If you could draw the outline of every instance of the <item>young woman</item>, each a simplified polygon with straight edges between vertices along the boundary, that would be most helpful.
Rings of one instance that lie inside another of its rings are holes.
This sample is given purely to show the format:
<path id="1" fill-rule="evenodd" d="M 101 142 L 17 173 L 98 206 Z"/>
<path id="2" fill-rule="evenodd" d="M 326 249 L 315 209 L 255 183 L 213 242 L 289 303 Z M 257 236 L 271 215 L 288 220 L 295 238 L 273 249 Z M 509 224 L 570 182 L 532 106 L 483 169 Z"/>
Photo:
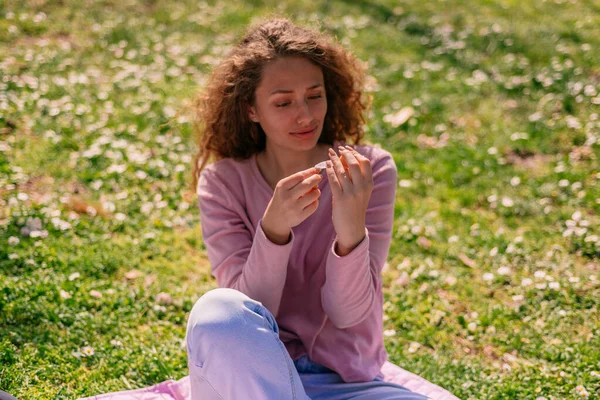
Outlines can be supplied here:
<path id="1" fill-rule="evenodd" d="M 422 399 L 426 397 L 382 380 L 380 369 L 387 357 L 383 339 L 381 272 L 391 243 L 397 173 L 391 154 L 378 147 L 359 144 L 363 136 L 361 128 L 366 107 L 360 95 L 364 73 L 356 58 L 321 33 L 297 26 L 285 19 L 272 19 L 252 28 L 214 72 L 205 92 L 197 99 L 199 144 L 194 181 L 199 198 L 202 233 L 210 264 L 219 287 L 203 295 L 191 309 L 186 337 L 192 399 Z M 315 165 L 327 161 L 324 175 Z M 217 160 L 206 166 L 211 156 Z"/>

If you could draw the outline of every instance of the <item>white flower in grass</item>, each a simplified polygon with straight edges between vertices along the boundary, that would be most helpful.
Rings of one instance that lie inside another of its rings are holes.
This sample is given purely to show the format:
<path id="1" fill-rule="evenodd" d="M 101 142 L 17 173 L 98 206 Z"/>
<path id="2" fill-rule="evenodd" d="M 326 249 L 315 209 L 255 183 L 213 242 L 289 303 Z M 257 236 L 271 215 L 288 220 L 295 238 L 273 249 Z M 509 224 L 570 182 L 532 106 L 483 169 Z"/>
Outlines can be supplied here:
<path id="1" fill-rule="evenodd" d="M 472 322 L 468 324 L 467 329 L 472 332 L 475 332 L 477 329 L 477 324 L 476 322 Z"/>
<path id="2" fill-rule="evenodd" d="M 560 289 L 560 283 L 558 282 L 551 282 L 548 284 L 549 288 L 556 290 Z"/>
<path id="3" fill-rule="evenodd" d="M 535 122 L 541 119 L 542 119 L 543 115 L 541 112 L 536 112 L 532 114 L 528 117 L 528 118 L 530 122 Z"/>
<path id="4" fill-rule="evenodd" d="M 69 293 L 63 290 L 60 290 L 60 297 L 64 299 L 68 299 L 72 297 Z"/>
<path id="5" fill-rule="evenodd" d="M 457 278 L 453 276 L 449 276 L 444 280 L 444 284 L 445 283 L 451 286 L 455 285 L 457 282 Z"/>
<path id="6" fill-rule="evenodd" d="M 89 357 L 94 355 L 94 348 L 93 348 L 89 346 L 86 346 L 81 349 L 81 355 L 85 357 Z"/>
<path id="7" fill-rule="evenodd" d="M 74 272 L 76 273 L 72 273 L 68 278 L 69 281 L 72 281 L 80 277 L 80 273 L 78 272 Z"/>
<path id="8" fill-rule="evenodd" d="M 483 280 L 486 281 L 490 281 L 494 279 L 494 274 L 492 273 L 484 273 L 482 277 Z"/>
<path id="9" fill-rule="evenodd" d="M 156 295 L 155 300 L 160 304 L 170 304 L 172 303 L 172 299 L 169 293 L 161 292 L 160 293 Z"/>
<path id="10" fill-rule="evenodd" d="M 392 329 L 388 329 L 390 330 L 386 330 L 383 332 L 384 336 L 388 337 L 396 335 L 396 331 Z"/>
<path id="11" fill-rule="evenodd" d="M 597 371 L 591 371 L 590 375 L 595 378 L 600 378 L 600 373 Z"/>
<path id="12" fill-rule="evenodd" d="M 579 396 L 586 398 L 590 396 L 589 392 L 586 389 L 583 385 L 578 385 L 575 389 L 575 390 Z"/>
<path id="13" fill-rule="evenodd" d="M 422 227 L 418 225 L 411 227 L 411 233 L 415 235 L 417 235 L 421 233 L 422 231 Z"/>
<path id="14" fill-rule="evenodd" d="M 90 294 L 90 296 L 97 298 L 102 298 L 102 293 L 96 290 L 91 290 L 89 294 Z"/>
<path id="15" fill-rule="evenodd" d="M 428 274 L 429 276 L 433 278 L 437 278 L 439 275 L 439 271 L 435 270 L 431 270 Z"/>
<path id="16" fill-rule="evenodd" d="M 153 203 L 147 202 L 141 205 L 140 211 L 145 214 L 151 213 L 150 212 L 154 206 Z"/>
<path id="17" fill-rule="evenodd" d="M 521 286 L 526 287 L 526 286 L 530 286 L 533 282 L 530 278 L 524 278 L 521 283 Z"/>
<path id="18" fill-rule="evenodd" d="M 422 346 L 417 342 L 411 342 L 409 346 L 408 352 L 409 351 L 410 353 L 414 353 Z"/>
<path id="19" fill-rule="evenodd" d="M 498 249 L 499 248 L 495 247 L 490 250 L 489 255 L 492 257 L 496 256 L 498 253 Z"/>
<path id="20" fill-rule="evenodd" d="M 498 274 L 500 275 L 507 276 L 512 274 L 512 271 L 510 267 L 506 266 L 501 266 L 498 270 Z"/>
<path id="21" fill-rule="evenodd" d="M 29 199 L 29 195 L 26 193 L 21 192 L 17 194 L 17 199 L 21 201 L 27 201 Z"/>
<path id="22" fill-rule="evenodd" d="M 501 202 L 503 206 L 508 208 L 513 207 L 514 203 L 514 202 L 511 198 L 507 197 L 502 197 L 502 201 Z"/>
<path id="23" fill-rule="evenodd" d="M 118 340 L 114 340 L 114 339 L 110 341 L 110 344 L 114 346 L 115 347 L 122 347 L 122 342 Z"/>
<path id="24" fill-rule="evenodd" d="M 12 236 L 10 238 L 9 236 L 8 243 L 9 245 L 13 246 L 17 245 L 20 241 L 18 237 Z"/>
<path id="25" fill-rule="evenodd" d="M 586 239 L 585 237 L 584 242 L 588 243 L 591 242 L 595 243 L 599 241 L 599 239 L 597 235 L 589 235 L 591 236 L 586 236 Z"/>
<path id="26" fill-rule="evenodd" d="M 538 278 L 542 279 L 543 278 L 547 275 L 546 274 L 545 272 L 541 270 L 537 270 L 534 274 L 535 277 Z"/>

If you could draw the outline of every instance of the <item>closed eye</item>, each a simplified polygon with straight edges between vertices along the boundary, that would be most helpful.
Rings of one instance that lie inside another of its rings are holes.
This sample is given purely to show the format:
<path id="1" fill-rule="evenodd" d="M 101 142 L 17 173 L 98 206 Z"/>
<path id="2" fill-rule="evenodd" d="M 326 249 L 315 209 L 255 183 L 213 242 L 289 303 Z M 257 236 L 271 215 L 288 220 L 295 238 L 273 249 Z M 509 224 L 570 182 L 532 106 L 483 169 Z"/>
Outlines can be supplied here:
<path id="1" fill-rule="evenodd" d="M 286 103 L 276 104 L 276 107 L 284 107 L 291 103 L 288 102 L 284 102 Z M 324 97 L 321 95 L 315 95 L 317 96 L 313 96 L 307 97 L 310 99 L 318 99 Z"/>

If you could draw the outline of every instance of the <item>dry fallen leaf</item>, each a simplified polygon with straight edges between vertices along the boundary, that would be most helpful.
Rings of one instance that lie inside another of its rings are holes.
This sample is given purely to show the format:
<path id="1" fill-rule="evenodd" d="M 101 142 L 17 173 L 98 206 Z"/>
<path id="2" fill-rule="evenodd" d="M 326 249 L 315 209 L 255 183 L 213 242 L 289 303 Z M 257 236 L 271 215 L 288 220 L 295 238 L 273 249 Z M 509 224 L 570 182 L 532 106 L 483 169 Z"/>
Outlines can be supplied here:
<path id="1" fill-rule="evenodd" d="M 430 240 L 423 236 L 421 236 L 417 238 L 417 244 L 425 249 L 427 249 L 431 246 L 432 242 Z"/>
<path id="2" fill-rule="evenodd" d="M 460 253 L 459 255 L 459 259 L 467 266 L 471 268 L 474 268 L 476 264 L 474 260 L 471 259 L 463 253 Z"/>
<path id="3" fill-rule="evenodd" d="M 148 288 L 155 280 L 156 279 L 156 275 L 154 274 L 149 274 L 151 275 L 147 275 L 144 281 L 144 288 Z"/>
<path id="4" fill-rule="evenodd" d="M 408 286 L 408 284 L 410 280 L 410 278 L 407 272 L 405 270 L 398 279 L 397 277 L 397 279 L 393 282 L 397 285 L 402 286 Z"/>
<path id="5" fill-rule="evenodd" d="M 130 271 L 125 274 L 125 278 L 129 280 L 133 280 L 143 276 L 145 275 L 140 271 L 135 269 Z"/>
<path id="6" fill-rule="evenodd" d="M 413 116 L 414 112 L 414 108 L 410 107 L 405 107 L 398 111 L 398 113 L 385 115 L 383 118 L 384 122 L 388 122 L 395 128 L 396 128 L 405 123 L 409 118 Z"/>

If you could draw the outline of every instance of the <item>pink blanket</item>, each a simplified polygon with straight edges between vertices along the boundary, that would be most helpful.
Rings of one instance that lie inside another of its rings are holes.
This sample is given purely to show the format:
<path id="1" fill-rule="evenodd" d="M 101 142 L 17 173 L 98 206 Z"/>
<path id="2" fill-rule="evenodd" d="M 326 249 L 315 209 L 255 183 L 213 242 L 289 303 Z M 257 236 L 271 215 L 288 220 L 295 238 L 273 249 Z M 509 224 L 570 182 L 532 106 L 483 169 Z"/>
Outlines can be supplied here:
<path id="1" fill-rule="evenodd" d="M 184 400 L 190 400 L 189 376 L 186 376 L 177 381 L 168 380 L 153 386 L 145 388 L 133 390 L 102 394 L 90 397 L 78 399 L 81 400 Z M 428 396 L 433 400 L 459 400 L 458 398 L 446 390 L 432 383 L 421 377 L 403 369 L 387 361 L 383 366 L 381 370 L 384 375 L 384 380 L 398 384 L 414 392 Z"/>

